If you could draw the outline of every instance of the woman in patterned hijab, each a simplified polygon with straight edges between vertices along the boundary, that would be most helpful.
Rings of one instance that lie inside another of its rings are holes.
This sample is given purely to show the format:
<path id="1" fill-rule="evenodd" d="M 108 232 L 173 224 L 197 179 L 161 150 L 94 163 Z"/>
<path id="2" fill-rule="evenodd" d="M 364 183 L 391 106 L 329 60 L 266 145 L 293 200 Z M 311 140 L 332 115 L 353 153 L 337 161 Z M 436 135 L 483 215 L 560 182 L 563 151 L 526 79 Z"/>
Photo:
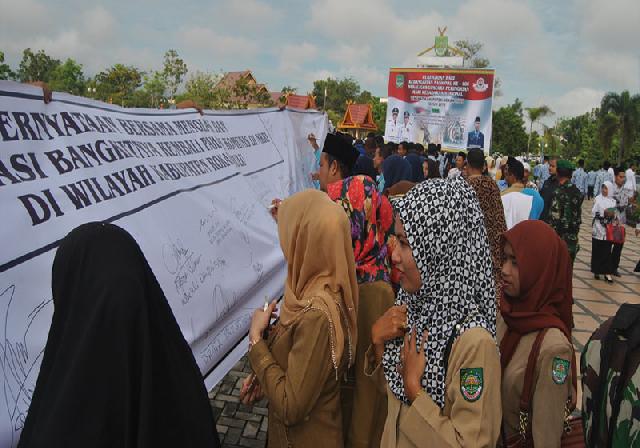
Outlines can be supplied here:
<path id="1" fill-rule="evenodd" d="M 395 305 L 374 326 L 372 331 L 373 353 L 369 352 L 368 372 L 373 375 L 381 362 L 388 389 L 389 407 L 381 446 L 496 446 L 501 420 L 500 401 L 500 362 L 495 340 L 496 324 L 495 293 L 490 252 L 482 214 L 475 192 L 463 179 L 436 179 L 421 183 L 394 204 L 397 214 L 395 226 L 399 244 L 392 261 L 402 273 L 400 290 Z M 409 331 L 407 335 L 401 336 L 403 328 Z"/>

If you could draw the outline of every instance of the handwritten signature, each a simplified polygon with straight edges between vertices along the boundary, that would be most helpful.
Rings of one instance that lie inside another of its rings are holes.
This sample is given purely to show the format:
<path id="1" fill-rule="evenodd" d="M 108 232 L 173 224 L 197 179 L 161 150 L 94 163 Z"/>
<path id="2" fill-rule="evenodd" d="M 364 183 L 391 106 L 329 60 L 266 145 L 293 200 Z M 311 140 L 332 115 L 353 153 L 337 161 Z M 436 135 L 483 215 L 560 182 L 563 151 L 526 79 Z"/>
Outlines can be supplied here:
<path id="1" fill-rule="evenodd" d="M 26 317 L 17 315 L 18 311 L 12 310 L 12 305 L 16 290 L 16 285 L 11 285 L 0 292 L 0 305 L 4 310 L 4 322 L 3 337 L 0 343 L 0 365 L 3 377 L 3 390 L 7 414 L 11 422 L 13 432 L 11 447 L 17 442 L 18 434 L 22 430 L 30 404 L 36 381 L 41 358 L 44 352 L 44 343 L 40 348 L 33 351 L 28 348 L 34 344 L 30 340 L 30 329 L 39 327 L 33 323 L 40 316 L 45 317 L 41 313 L 51 305 L 52 299 L 43 300 L 34 307 Z M 9 325 L 13 326 L 10 330 Z"/>

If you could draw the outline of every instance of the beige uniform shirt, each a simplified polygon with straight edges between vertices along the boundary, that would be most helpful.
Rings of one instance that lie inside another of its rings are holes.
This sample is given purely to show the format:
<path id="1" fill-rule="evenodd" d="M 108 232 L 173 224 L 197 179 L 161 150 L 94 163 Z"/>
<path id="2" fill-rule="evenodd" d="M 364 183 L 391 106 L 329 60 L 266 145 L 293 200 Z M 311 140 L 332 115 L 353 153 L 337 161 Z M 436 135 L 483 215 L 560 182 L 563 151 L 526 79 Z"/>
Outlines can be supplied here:
<path id="1" fill-rule="evenodd" d="M 340 403 L 340 385 L 331 359 L 330 327 L 328 319 L 322 311 L 313 309 L 301 314 L 299 319 L 287 327 L 276 326 L 270 337 L 270 347 L 263 341 L 258 342 L 249 353 L 249 361 L 269 402 L 268 429 L 268 447 L 343 447 L 342 415 Z M 348 350 L 345 346 L 345 358 L 348 357 Z"/>
<path id="2" fill-rule="evenodd" d="M 552 328 L 547 331 L 541 347 L 535 370 L 532 409 L 530 417 L 533 440 L 536 447 L 560 447 L 565 415 L 565 407 L 572 384 L 570 373 L 570 363 L 573 355 L 572 346 L 562 332 L 558 329 Z M 519 423 L 520 401 L 528 358 L 538 332 L 533 332 L 522 337 L 510 362 L 503 373 L 502 386 L 502 397 L 505 432 L 507 437 L 519 432 Z M 499 322 L 498 329 L 499 341 L 506 331 L 506 324 Z"/>
<path id="3" fill-rule="evenodd" d="M 410 406 L 399 401 L 387 386 L 388 400 L 388 411 L 381 446 L 385 448 L 438 447 L 495 447 L 499 437 L 502 414 L 500 406 L 500 389 L 501 379 L 499 355 L 495 341 L 485 329 L 473 328 L 466 331 L 453 343 L 446 378 L 445 406 L 441 410 L 426 392 L 419 395 Z M 461 376 L 463 369 L 477 369 L 481 367 L 483 372 L 482 393 L 476 401 L 469 401 L 463 394 Z M 370 374 L 379 376 L 379 381 L 386 383 L 381 367 L 370 364 L 366 367 Z"/>

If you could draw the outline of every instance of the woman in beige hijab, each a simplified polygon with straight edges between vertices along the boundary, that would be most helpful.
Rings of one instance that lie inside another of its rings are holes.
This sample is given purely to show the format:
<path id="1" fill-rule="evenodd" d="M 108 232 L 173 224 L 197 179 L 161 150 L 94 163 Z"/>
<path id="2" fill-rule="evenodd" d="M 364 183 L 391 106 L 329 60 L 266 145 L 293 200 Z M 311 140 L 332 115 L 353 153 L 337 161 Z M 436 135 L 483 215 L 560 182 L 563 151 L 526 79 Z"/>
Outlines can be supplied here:
<path id="1" fill-rule="evenodd" d="M 348 218 L 342 208 L 329 199 L 325 193 L 315 190 L 308 190 L 294 195 L 280 204 L 278 214 L 278 229 L 281 247 L 289 267 L 279 321 L 271 330 L 267 340 L 261 338 L 275 307 L 275 301 L 264 312 L 261 308 L 254 313 L 249 335 L 250 340 L 249 359 L 256 378 L 251 376 L 245 383 L 241 394 L 250 401 L 259 398 L 262 393 L 269 399 L 268 447 L 343 447 L 343 439 L 339 379 L 353 362 L 355 345 L 358 287 Z"/>

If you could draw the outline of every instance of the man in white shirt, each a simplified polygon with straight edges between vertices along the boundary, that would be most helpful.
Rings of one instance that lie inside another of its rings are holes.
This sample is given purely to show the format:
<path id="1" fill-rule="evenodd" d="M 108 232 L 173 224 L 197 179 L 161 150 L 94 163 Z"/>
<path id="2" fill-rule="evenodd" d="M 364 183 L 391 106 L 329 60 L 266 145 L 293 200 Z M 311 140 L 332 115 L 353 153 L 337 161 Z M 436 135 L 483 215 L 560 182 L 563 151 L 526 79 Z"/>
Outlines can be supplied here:
<path id="1" fill-rule="evenodd" d="M 398 122 L 399 109 L 395 106 L 392 110 L 392 115 L 391 119 L 387 120 L 385 132 L 385 139 L 395 143 L 399 143 L 400 139 L 400 133 L 401 123 Z"/>
<path id="2" fill-rule="evenodd" d="M 605 161 L 605 170 L 607 171 L 607 175 L 605 180 L 615 183 L 615 179 L 616 175 L 615 174 L 614 169 L 608 161 Z"/>
<path id="3" fill-rule="evenodd" d="M 413 142 L 413 135 L 412 137 L 413 129 L 413 125 L 410 121 L 410 114 L 408 111 L 404 111 L 403 116 L 403 122 L 400 128 L 399 135 L 399 140 L 402 141 Z"/>
<path id="4" fill-rule="evenodd" d="M 612 195 L 616 202 L 616 218 L 620 224 L 625 225 L 626 223 L 626 209 L 630 203 L 635 203 L 635 200 L 632 195 L 632 192 L 625 187 L 626 175 L 624 169 L 621 167 L 617 167 L 613 170 L 615 174 Z M 618 244 L 614 243 L 612 251 L 611 266 L 614 275 L 617 277 L 621 276 L 618 270 L 621 255 L 624 244 Z"/>
<path id="5" fill-rule="evenodd" d="M 525 186 L 522 181 L 524 177 L 524 168 L 523 164 L 514 158 L 510 157 L 505 168 L 505 179 L 509 187 L 501 192 L 501 197 L 505 215 L 505 221 L 508 229 L 510 229 L 522 221 L 530 219 L 530 216 L 533 205 L 533 197 L 522 192 Z"/>

